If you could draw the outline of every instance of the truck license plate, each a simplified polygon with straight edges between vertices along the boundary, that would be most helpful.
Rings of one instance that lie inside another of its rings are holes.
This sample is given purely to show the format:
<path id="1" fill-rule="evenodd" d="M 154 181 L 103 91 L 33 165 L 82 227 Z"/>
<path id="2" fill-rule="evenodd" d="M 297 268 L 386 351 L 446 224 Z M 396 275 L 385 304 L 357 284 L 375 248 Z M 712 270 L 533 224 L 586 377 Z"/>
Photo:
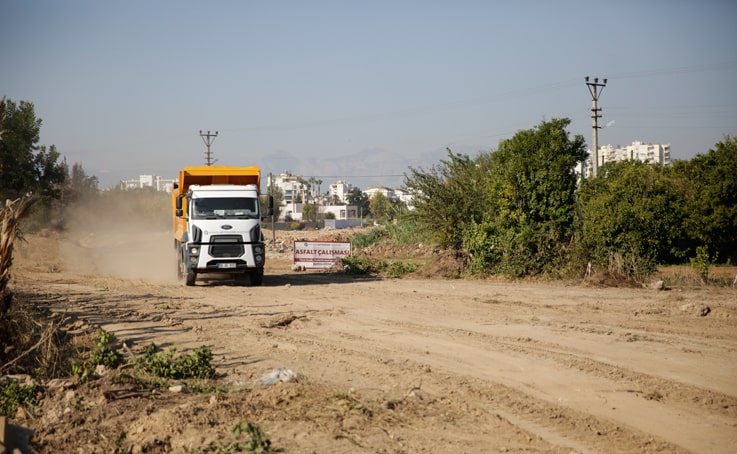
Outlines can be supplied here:
<path id="1" fill-rule="evenodd" d="M 218 266 L 219 269 L 231 269 L 236 268 L 236 263 L 219 263 Z"/>

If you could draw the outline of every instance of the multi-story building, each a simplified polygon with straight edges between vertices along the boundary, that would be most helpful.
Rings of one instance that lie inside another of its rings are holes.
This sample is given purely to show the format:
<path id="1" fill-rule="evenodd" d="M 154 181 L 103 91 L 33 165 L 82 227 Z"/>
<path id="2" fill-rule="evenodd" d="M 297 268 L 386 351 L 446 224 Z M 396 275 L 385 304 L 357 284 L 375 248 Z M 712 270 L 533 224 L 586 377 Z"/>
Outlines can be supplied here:
<path id="1" fill-rule="evenodd" d="M 288 170 L 278 175 L 269 175 L 267 179 L 267 187 L 271 187 L 272 184 L 280 189 L 284 195 L 283 204 L 290 204 L 295 203 L 299 200 L 305 201 L 305 196 L 304 191 L 308 183 L 304 177 L 292 175 Z"/>
<path id="2" fill-rule="evenodd" d="M 172 179 L 165 179 L 160 176 L 148 175 L 140 175 L 138 179 L 120 180 L 119 187 L 124 190 L 139 189 L 149 187 L 161 192 L 171 193 L 174 184 L 176 180 Z"/>
<path id="3" fill-rule="evenodd" d="M 329 188 L 329 199 L 331 203 L 337 200 L 341 202 L 346 203 L 348 194 L 353 188 L 351 184 L 341 180 L 338 180 L 337 182 L 330 185 Z"/>
<path id="4" fill-rule="evenodd" d="M 636 160 L 649 163 L 666 165 L 670 165 L 670 144 L 659 144 L 645 143 L 641 141 L 635 141 L 631 144 L 623 147 L 619 146 L 606 145 L 599 148 L 599 166 L 609 162 L 616 162 L 628 160 Z M 591 155 L 589 158 L 584 164 L 579 166 L 579 174 L 584 178 L 589 176 L 592 171 Z M 592 151 L 589 150 L 589 156 Z"/>
<path id="5" fill-rule="evenodd" d="M 396 200 L 396 197 L 394 189 L 382 186 L 377 187 L 369 187 L 362 191 L 370 200 L 375 194 L 380 193 L 388 199 L 391 200 Z"/>
<path id="6" fill-rule="evenodd" d="M 615 148 L 611 145 L 600 147 L 600 158 L 604 163 L 628 160 L 637 160 L 650 163 L 666 165 L 670 165 L 670 144 L 654 144 L 644 143 L 640 141 L 634 141 L 633 143 L 624 147 L 619 147 Z"/>

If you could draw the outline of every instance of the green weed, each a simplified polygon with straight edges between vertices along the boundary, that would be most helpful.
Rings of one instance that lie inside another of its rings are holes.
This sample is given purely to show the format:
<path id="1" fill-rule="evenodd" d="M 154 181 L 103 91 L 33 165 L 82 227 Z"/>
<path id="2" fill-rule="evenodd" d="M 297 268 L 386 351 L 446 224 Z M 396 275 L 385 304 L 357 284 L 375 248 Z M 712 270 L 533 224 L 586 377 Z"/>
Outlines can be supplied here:
<path id="1" fill-rule="evenodd" d="M 37 391 L 36 386 L 32 384 L 23 386 L 19 385 L 15 380 L 10 379 L 0 383 L 0 414 L 10 417 L 14 417 L 17 411 L 19 406 L 27 407 L 31 407 L 36 404 L 36 395 Z"/>
<path id="2" fill-rule="evenodd" d="M 212 378 L 215 376 L 215 370 L 211 363 L 213 356 L 212 352 L 208 348 L 204 347 L 195 350 L 190 354 L 177 354 L 177 347 L 171 347 L 166 351 L 162 351 L 153 343 L 148 346 L 137 360 L 136 365 L 138 370 L 163 378 L 176 379 L 199 378 L 199 379 Z"/>
<path id="3" fill-rule="evenodd" d="M 257 425 L 246 421 L 242 421 L 232 428 L 232 434 L 236 440 L 226 444 L 221 441 L 214 441 L 204 448 L 194 451 L 200 453 L 209 453 L 226 454 L 238 452 L 247 452 L 257 454 L 265 454 L 271 452 L 271 441 L 261 430 Z M 245 441 L 238 441 L 244 433 L 249 437 Z"/>
<path id="4" fill-rule="evenodd" d="M 400 277 L 406 274 L 416 271 L 418 267 L 415 263 L 393 262 L 388 265 L 387 270 L 387 275 L 391 277 Z"/>
<path id="5" fill-rule="evenodd" d="M 72 372 L 76 375 L 86 378 L 93 374 L 98 365 L 103 365 L 107 368 L 113 369 L 119 366 L 122 361 L 122 355 L 117 351 L 110 347 L 116 340 L 114 333 L 109 333 L 102 329 L 98 330 L 99 339 L 88 360 L 83 363 L 76 363 L 72 365 Z"/>

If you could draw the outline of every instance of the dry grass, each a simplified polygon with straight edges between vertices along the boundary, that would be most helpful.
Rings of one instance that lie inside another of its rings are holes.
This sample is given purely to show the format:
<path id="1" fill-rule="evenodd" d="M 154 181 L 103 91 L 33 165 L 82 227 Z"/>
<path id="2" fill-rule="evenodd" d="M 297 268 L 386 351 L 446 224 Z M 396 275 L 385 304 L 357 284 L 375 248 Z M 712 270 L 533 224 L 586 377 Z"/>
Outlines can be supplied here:
<path id="1" fill-rule="evenodd" d="M 31 204 L 33 199 L 29 198 L 24 199 L 6 200 L 5 204 L 0 210 L 0 318 L 2 318 L 9 308 L 10 296 L 7 292 L 7 284 L 10 279 L 10 271 L 12 263 L 12 258 L 13 244 L 18 235 L 19 221 L 26 213 Z"/>
<path id="2" fill-rule="evenodd" d="M 24 373 L 36 376 L 53 377 L 67 375 L 70 369 L 69 359 L 77 355 L 70 355 L 68 337 L 58 328 L 65 322 L 58 316 L 52 316 L 48 310 L 41 310 L 26 297 L 15 296 L 8 288 L 13 258 L 13 244 L 20 234 L 19 222 L 27 213 L 34 200 L 31 197 L 12 201 L 8 199 L 0 210 L 0 375 L 10 373 L 19 374 Z"/>
<path id="3" fill-rule="evenodd" d="M 704 282 L 697 271 L 691 266 L 687 265 L 671 265 L 658 268 L 657 276 L 665 281 L 669 286 L 690 287 L 702 287 L 707 285 L 721 287 L 737 287 L 734 283 L 737 276 L 737 266 L 728 266 L 726 265 L 710 267 L 708 279 Z"/>

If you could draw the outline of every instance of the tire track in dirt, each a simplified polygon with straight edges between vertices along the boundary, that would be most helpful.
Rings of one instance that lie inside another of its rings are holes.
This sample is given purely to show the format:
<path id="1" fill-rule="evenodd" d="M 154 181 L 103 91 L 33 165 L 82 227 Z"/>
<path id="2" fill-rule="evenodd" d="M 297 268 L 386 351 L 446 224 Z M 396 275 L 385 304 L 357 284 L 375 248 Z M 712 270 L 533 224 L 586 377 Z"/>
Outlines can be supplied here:
<path id="1" fill-rule="evenodd" d="M 297 274 L 271 270 L 262 288 L 236 287 L 227 282 L 203 282 L 194 287 L 152 281 L 65 273 L 44 275 L 35 290 L 64 296 L 52 301 L 115 331 L 121 337 L 187 347 L 211 346 L 226 373 L 237 380 L 250 380 L 273 367 L 287 366 L 306 376 L 308 382 L 325 383 L 348 394 L 352 388 L 371 395 L 388 406 L 410 406 L 417 419 L 390 429 L 407 437 L 424 425 L 436 433 L 424 434 L 463 451 L 473 451 L 480 446 L 502 446 L 500 440 L 508 439 L 510 448 L 554 452 L 608 452 L 614 449 L 633 452 L 727 452 L 736 443 L 735 394 L 722 377 L 728 376 L 735 358 L 735 307 L 708 292 L 667 294 L 637 289 L 597 289 L 549 285 L 494 283 L 479 281 L 442 281 L 357 279 L 313 273 Z M 678 307 L 708 295 L 715 317 L 695 318 Z M 685 372 L 690 366 L 704 363 L 703 374 Z M 271 323 L 284 315 L 296 317 L 288 324 Z M 725 361 L 721 367 L 705 362 L 709 359 Z"/>
<path id="2" fill-rule="evenodd" d="M 525 363 L 555 362 L 552 368 L 562 370 L 574 370 L 592 377 L 601 378 L 601 384 L 589 384 L 589 389 L 594 388 L 593 393 L 614 409 L 618 407 L 637 408 L 637 427 L 649 427 L 653 433 L 667 433 L 674 427 L 680 427 L 680 443 L 690 449 L 701 445 L 711 446 L 711 453 L 727 447 L 736 440 L 734 429 L 737 418 L 737 400 L 734 396 L 614 365 L 588 357 L 597 353 L 570 349 L 559 344 L 536 341 L 530 338 L 510 338 L 451 328 L 429 327 L 404 322 L 396 324 L 398 329 L 424 337 L 437 337 L 442 334 L 457 345 L 469 342 L 464 339 L 476 338 L 479 351 L 487 349 L 487 361 L 492 358 L 500 362 L 508 360 L 488 351 L 511 353 Z M 572 377 L 568 386 L 583 390 L 588 380 L 579 380 L 577 375 Z M 618 419 L 617 412 L 593 411 L 595 416 Z M 530 375 L 544 376 L 546 372 L 542 369 Z M 525 378 L 515 378 L 515 382 L 525 384 Z M 592 409 L 596 409 L 595 399 L 589 403 Z M 541 385 L 533 382 L 527 385 L 536 388 Z M 659 419 L 664 420 L 662 424 L 652 423 Z M 572 395 L 565 399 L 575 400 Z M 561 396 L 566 394 L 558 389 Z M 580 394 L 577 401 L 582 402 Z"/>
<path id="3" fill-rule="evenodd" d="M 421 348 L 400 353 L 393 348 L 384 348 L 374 344 L 366 337 L 343 331 L 334 333 L 342 342 L 333 342 L 321 336 L 305 336 L 304 330 L 299 329 L 296 335 L 288 335 L 289 330 L 277 334 L 281 341 L 297 345 L 305 345 L 310 352 L 318 351 L 329 353 L 309 359 L 320 361 L 330 357 L 348 374 L 366 374 L 367 370 L 375 371 L 365 378 L 364 386 L 370 386 L 374 378 L 380 378 L 393 371 L 393 379 L 401 381 L 404 387 L 419 386 L 422 390 L 447 395 L 453 400 L 461 392 L 464 396 L 460 400 L 467 403 L 472 402 L 467 411 L 496 416 L 505 420 L 534 437 L 544 439 L 552 445 L 581 452 L 606 451 L 613 445 L 625 451 L 649 449 L 673 452 L 685 452 L 682 448 L 625 425 L 615 424 L 606 418 L 574 411 L 556 403 L 551 403 L 526 390 L 517 389 L 498 382 L 487 376 L 480 377 L 467 368 L 464 372 L 458 372 L 458 368 L 449 367 L 446 361 L 440 366 L 435 358 L 437 351 L 431 347 L 429 352 Z M 354 364 L 356 355 L 364 359 L 361 365 Z M 414 332 L 413 328 L 402 325 L 399 329 Z M 581 440 L 581 427 L 586 427 L 585 436 Z M 400 361 L 390 359 L 398 356 L 406 358 Z"/>

